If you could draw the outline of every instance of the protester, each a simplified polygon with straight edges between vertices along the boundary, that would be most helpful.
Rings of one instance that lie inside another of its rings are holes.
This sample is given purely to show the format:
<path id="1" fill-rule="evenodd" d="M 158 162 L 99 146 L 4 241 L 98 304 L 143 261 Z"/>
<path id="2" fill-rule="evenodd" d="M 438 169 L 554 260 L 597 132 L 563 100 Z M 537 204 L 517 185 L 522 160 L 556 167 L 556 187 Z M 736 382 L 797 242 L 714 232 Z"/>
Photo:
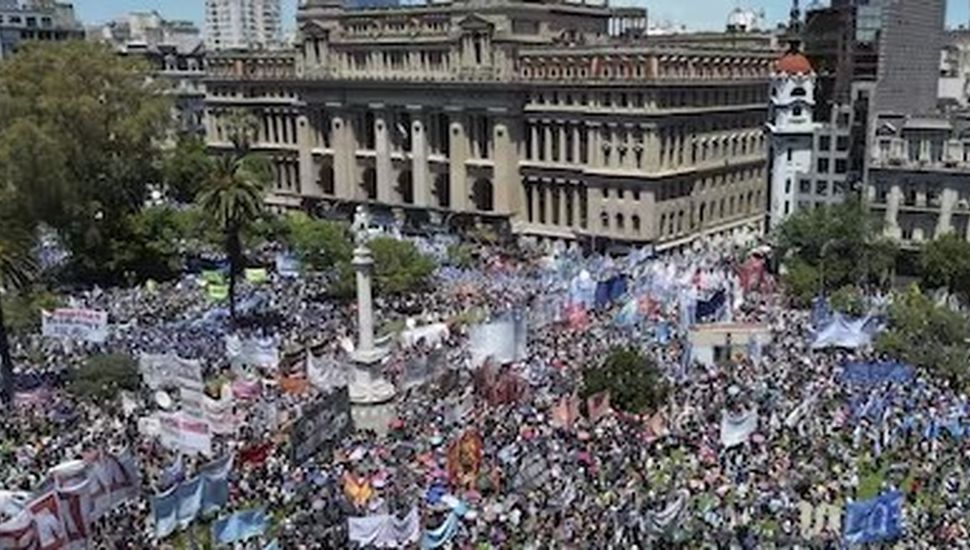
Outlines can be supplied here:
<path id="1" fill-rule="evenodd" d="M 367 534 L 387 544 L 482 548 L 645 548 L 667 543 L 694 547 L 839 546 L 844 540 L 845 507 L 897 489 L 904 494 L 901 543 L 910 548 L 943 547 L 966 539 L 968 496 L 962 473 L 968 455 L 963 433 L 967 397 L 921 371 L 895 381 L 863 380 L 863 385 L 845 381 L 847 362 L 881 360 L 868 350 L 812 350 L 809 315 L 787 308 L 767 276 L 741 272 L 736 247 L 711 247 L 659 258 L 638 250 L 626 258 L 584 257 L 575 250 L 527 251 L 514 255 L 482 246 L 477 268 L 440 267 L 428 294 L 377 299 L 377 318 L 389 324 L 410 317 L 417 326 L 444 321 L 450 329 L 436 340 L 393 345 L 383 371 L 400 390 L 386 433 L 360 432 L 342 435 L 302 462 L 295 460 L 290 439 L 292 424 L 347 377 L 345 372 L 325 383 L 314 372 L 346 363 L 355 332 L 355 306 L 326 297 L 326 278 L 310 274 L 242 284 L 239 329 L 231 331 L 226 310 L 208 299 L 198 275 L 148 287 L 97 290 L 71 296 L 72 306 L 107 311 L 113 328 L 105 343 L 66 342 L 31 334 L 14 336 L 12 346 L 21 381 L 19 405 L 1 418 L 3 489 L 35 494 L 51 468 L 94 451 L 134 451 L 142 477 L 140 493 L 92 525 L 92 547 L 135 548 L 169 544 L 158 538 L 153 498 L 193 477 L 216 457 L 233 456 L 228 499 L 218 517 L 263 506 L 274 521 L 245 546 L 314 549 L 353 547 Z M 232 401 L 239 428 L 213 437 L 209 456 L 181 453 L 144 428 L 144 419 L 164 408 L 152 389 L 104 403 L 83 403 L 66 392 L 67 377 L 91 355 L 108 352 L 142 356 L 169 353 L 199 365 L 213 403 L 236 388 L 230 381 L 258 381 L 249 396 Z M 615 346 L 635 345 L 657 362 L 671 388 L 665 405 L 636 415 L 615 411 L 596 420 L 568 412 L 585 368 L 597 367 Z M 690 363 L 686 336 L 692 324 L 716 320 L 767 323 L 773 339 L 760 352 L 719 367 Z M 490 359 L 475 371 L 470 362 L 478 351 L 473 326 L 507 314 L 526 323 L 511 323 L 524 345 L 505 366 Z M 226 337 L 274 343 L 283 357 L 273 365 L 242 365 L 227 353 Z M 10 500 L 0 510 L 6 520 L 15 517 L 22 507 Z M 0 548 L 18 547 L 4 539 L 0 528 Z"/>

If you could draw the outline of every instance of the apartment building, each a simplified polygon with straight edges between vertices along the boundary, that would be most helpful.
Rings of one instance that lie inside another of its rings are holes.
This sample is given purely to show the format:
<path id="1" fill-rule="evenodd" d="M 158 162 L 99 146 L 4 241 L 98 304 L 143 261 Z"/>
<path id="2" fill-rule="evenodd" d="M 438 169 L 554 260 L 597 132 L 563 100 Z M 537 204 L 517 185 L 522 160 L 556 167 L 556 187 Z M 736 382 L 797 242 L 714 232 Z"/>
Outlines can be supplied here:
<path id="1" fill-rule="evenodd" d="M 208 51 L 226 50 L 242 50 L 280 48 L 283 38 L 282 31 L 281 0 L 205 0 L 205 43 Z"/>

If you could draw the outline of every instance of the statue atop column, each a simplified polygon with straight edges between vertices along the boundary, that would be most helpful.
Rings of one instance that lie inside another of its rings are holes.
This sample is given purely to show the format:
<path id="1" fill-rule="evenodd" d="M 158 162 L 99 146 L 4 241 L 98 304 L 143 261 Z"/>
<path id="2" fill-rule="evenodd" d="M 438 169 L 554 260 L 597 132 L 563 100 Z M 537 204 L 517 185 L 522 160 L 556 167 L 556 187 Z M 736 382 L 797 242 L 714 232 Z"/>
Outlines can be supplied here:
<path id="1" fill-rule="evenodd" d="M 355 244 L 359 247 L 366 246 L 370 239 L 370 232 L 371 218 L 368 210 L 365 205 L 357 205 L 352 224 L 351 229 L 354 234 Z"/>

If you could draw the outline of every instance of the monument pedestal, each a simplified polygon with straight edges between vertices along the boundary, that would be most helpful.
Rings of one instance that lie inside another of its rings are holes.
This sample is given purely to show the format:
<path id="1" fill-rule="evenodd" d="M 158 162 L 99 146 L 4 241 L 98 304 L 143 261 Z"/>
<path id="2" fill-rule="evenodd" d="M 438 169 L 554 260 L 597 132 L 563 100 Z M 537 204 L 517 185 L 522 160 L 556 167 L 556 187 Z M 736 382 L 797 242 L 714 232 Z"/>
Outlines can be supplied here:
<path id="1" fill-rule="evenodd" d="M 354 251 L 353 265 L 356 273 L 358 308 L 358 326 L 359 344 L 356 352 L 352 354 L 353 378 L 349 385 L 349 396 L 352 407 L 352 417 L 357 430 L 372 430 L 379 433 L 386 433 L 388 427 L 387 423 L 393 418 L 394 410 L 393 400 L 396 393 L 394 386 L 385 379 L 381 371 L 381 363 L 387 352 L 374 346 L 374 326 L 372 296 L 372 286 L 373 260 L 370 249 L 366 245 L 366 235 L 367 226 L 366 213 L 359 211 L 359 219 L 355 220 L 359 233 L 358 245 Z"/>
<path id="2" fill-rule="evenodd" d="M 352 404 L 375 404 L 388 402 L 394 398 L 396 391 L 392 384 L 385 380 L 381 372 L 381 361 L 385 355 L 384 351 L 377 349 L 356 351 L 352 356 L 353 362 L 353 379 L 349 385 L 349 394 Z"/>

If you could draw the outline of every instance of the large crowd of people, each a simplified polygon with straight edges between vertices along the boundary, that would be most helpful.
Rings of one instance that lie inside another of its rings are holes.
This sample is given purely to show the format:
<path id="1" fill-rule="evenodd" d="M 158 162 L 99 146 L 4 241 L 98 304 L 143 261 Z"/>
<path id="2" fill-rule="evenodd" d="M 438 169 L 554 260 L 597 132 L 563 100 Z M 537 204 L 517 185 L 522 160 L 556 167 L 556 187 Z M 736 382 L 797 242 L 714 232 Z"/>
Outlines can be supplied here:
<path id="1" fill-rule="evenodd" d="M 89 291 L 69 296 L 72 306 L 108 311 L 112 329 L 105 343 L 69 342 L 32 333 L 11 336 L 19 388 L 15 407 L 0 416 L 2 519 L 11 519 L 54 466 L 98 450 L 132 449 L 142 475 L 140 497 L 129 500 L 92 526 L 92 548 L 138 548 L 193 544 L 201 533 L 191 527 L 159 540 L 153 518 L 153 497 L 216 457 L 233 454 L 229 501 L 221 514 L 260 506 L 273 518 L 269 529 L 244 546 L 304 549 L 354 548 L 361 541 L 348 519 L 388 514 L 400 520 L 416 509 L 421 539 L 402 535 L 401 546 L 469 548 L 643 548 L 677 543 L 691 548 L 840 547 L 845 540 L 845 505 L 897 490 L 904 495 L 899 543 L 908 548 L 958 547 L 968 541 L 966 451 L 961 424 L 967 403 L 962 392 L 918 370 L 909 381 L 846 382 L 847 362 L 882 360 L 870 350 L 812 350 L 809 314 L 791 309 L 772 285 L 741 285 L 740 249 L 714 247 L 656 257 L 644 252 L 615 260 L 564 249 L 506 251 L 482 246 L 474 268 L 439 267 L 433 284 L 417 295 L 377 298 L 375 316 L 387 326 L 409 317 L 412 324 L 447 323 L 449 330 L 441 340 L 391 344 L 383 372 L 399 389 L 386 430 L 349 432 L 299 463 L 294 459 L 288 427 L 314 402 L 329 397 L 309 383 L 294 390 L 279 380 L 306 378 L 306 351 L 344 365 L 356 332 L 356 305 L 327 297 L 325 276 L 309 273 L 241 286 L 241 322 L 233 328 L 223 305 L 209 301 L 197 274 L 157 285 Z M 229 333 L 272 338 L 283 352 L 278 366 L 252 366 L 247 373 L 261 382 L 259 396 L 233 404 L 240 426 L 232 433 L 215 436 L 211 457 L 182 453 L 144 431 L 140 421 L 161 405 L 148 386 L 103 402 L 85 402 L 66 391 L 69 375 L 94 354 L 119 353 L 133 357 L 170 352 L 200 362 L 211 392 L 242 374 L 225 353 Z M 561 406 L 582 391 L 583 369 L 598 368 L 613 349 L 632 345 L 656 365 L 670 391 L 655 410 L 560 417 Z M 691 359 L 687 334 L 698 315 L 684 303 L 707 300 L 718 291 L 727 299 L 715 318 L 766 325 L 770 340 L 756 350 L 707 366 Z M 476 323 L 524 309 L 528 321 L 526 352 L 507 365 L 471 366 L 470 335 Z M 619 276 L 627 281 L 620 296 L 592 300 L 581 282 Z M 482 391 L 482 369 L 494 369 L 521 382 L 497 397 Z M 735 443 L 725 444 L 724 418 L 746 415 L 757 422 Z M 410 367 L 423 360 L 427 366 L 419 380 L 403 384 Z M 624 317 L 633 299 L 638 310 L 633 320 Z"/>

